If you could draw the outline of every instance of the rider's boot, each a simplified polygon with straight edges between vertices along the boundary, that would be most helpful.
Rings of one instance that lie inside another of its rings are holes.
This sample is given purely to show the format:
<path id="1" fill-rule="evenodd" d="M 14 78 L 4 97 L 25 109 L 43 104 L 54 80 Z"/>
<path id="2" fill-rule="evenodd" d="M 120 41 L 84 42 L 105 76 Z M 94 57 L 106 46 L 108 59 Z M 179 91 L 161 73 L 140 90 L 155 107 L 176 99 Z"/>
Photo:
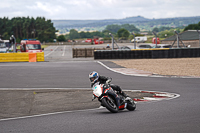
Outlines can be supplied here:
<path id="1" fill-rule="evenodd" d="M 122 91 L 121 90 L 121 95 L 125 97 L 125 98 L 130 97 Z"/>
<path id="2" fill-rule="evenodd" d="M 121 94 L 125 97 L 125 101 L 128 100 L 132 99 L 126 94 L 122 91 Z"/>

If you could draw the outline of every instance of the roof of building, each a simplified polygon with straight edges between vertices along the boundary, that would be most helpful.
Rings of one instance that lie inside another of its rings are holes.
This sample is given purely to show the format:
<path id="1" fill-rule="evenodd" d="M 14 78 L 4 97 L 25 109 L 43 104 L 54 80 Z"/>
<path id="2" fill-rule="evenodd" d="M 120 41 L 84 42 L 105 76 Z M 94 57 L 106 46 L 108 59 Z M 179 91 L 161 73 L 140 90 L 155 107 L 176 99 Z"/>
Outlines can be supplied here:
<path id="1" fill-rule="evenodd" d="M 179 36 L 182 41 L 191 40 L 199 40 L 199 32 L 198 34 L 197 30 L 188 30 L 186 31 L 185 31 L 181 33 L 179 33 Z M 176 34 L 163 40 L 161 41 L 173 41 L 177 38 Z"/>

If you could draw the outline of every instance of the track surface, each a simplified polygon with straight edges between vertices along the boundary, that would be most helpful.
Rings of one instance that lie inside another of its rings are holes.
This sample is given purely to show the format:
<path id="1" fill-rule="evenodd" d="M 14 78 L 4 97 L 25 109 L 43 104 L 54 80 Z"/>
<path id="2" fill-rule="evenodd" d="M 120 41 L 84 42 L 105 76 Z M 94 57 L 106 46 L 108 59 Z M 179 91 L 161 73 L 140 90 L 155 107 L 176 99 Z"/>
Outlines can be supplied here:
<path id="1" fill-rule="evenodd" d="M 199 79 L 187 78 L 189 79 L 181 78 L 159 78 L 141 77 L 127 76 L 113 72 L 100 65 L 99 63 L 90 59 L 82 61 L 72 61 L 69 57 L 63 62 L 53 62 L 31 63 L 0 63 L 0 78 L 1 88 L 86 88 L 91 87 L 88 78 L 88 73 L 94 70 L 98 71 L 101 75 L 109 76 L 113 78 L 112 83 L 120 85 L 123 89 L 130 90 L 144 90 L 170 92 L 180 94 L 180 97 L 175 99 L 156 102 L 145 103 L 137 104 L 137 108 L 134 112 L 125 111 L 115 114 L 110 113 L 105 109 L 87 110 L 81 111 L 67 112 L 58 114 L 11 120 L 4 120 L 0 121 L 0 132 L 3 133 L 13 132 L 18 133 L 33 133 L 37 132 L 42 133 L 71 133 L 86 132 L 88 133 L 101 132 L 117 133 L 126 132 L 147 133 L 145 132 L 156 133 L 175 133 L 186 132 L 199 133 L 200 129 L 199 122 L 200 124 L 200 100 L 199 96 L 200 92 L 200 88 Z M 46 58 L 51 55 L 55 60 L 55 56 L 62 56 L 61 52 L 53 56 L 50 54 L 56 54 L 53 52 L 45 57 Z"/>

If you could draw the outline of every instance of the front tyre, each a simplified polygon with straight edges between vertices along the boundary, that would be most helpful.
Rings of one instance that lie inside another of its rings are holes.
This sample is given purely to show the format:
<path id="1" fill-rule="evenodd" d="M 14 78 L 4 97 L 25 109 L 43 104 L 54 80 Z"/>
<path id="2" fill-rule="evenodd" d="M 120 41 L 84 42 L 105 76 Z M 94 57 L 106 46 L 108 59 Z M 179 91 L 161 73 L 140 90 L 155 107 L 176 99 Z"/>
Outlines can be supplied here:
<path id="1" fill-rule="evenodd" d="M 103 105 L 111 112 L 113 113 L 117 113 L 118 112 L 118 108 L 115 102 L 112 98 L 108 97 L 107 98 L 103 98 L 102 101 Z"/>

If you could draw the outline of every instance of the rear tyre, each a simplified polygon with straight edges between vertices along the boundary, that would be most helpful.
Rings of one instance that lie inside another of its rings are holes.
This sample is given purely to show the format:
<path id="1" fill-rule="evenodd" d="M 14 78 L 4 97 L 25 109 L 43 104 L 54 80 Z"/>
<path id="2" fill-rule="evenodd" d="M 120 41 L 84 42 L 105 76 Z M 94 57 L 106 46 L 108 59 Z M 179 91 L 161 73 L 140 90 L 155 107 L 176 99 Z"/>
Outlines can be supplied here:
<path id="1" fill-rule="evenodd" d="M 134 111 L 136 109 L 136 105 L 134 101 L 131 99 L 133 101 L 127 101 L 127 109 L 130 111 Z"/>
<path id="2" fill-rule="evenodd" d="M 108 97 L 109 98 L 103 98 L 102 101 L 103 105 L 111 112 L 113 113 L 117 113 L 118 112 L 118 108 L 115 102 L 112 98 Z"/>

